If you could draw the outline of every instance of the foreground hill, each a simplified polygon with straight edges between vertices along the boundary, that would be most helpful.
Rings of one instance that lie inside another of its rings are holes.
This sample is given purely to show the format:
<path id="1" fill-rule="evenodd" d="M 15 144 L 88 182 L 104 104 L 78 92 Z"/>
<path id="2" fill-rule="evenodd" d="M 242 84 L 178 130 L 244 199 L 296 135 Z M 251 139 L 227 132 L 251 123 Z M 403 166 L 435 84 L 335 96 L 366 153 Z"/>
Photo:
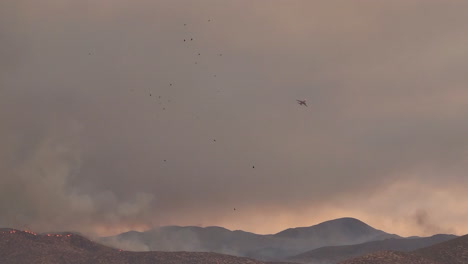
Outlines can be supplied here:
<path id="1" fill-rule="evenodd" d="M 465 236 L 457 238 L 444 242 L 428 247 L 409 252 L 383 251 L 340 262 L 340 264 L 468 264 L 468 235 Z"/>
<path id="2" fill-rule="evenodd" d="M 456 264 L 468 264 L 468 235 L 466 235 L 461 237 L 447 241 L 448 242 L 441 243 L 414 251 L 415 254 L 423 256 L 428 259 L 430 259 L 439 263 Z"/>
<path id="3" fill-rule="evenodd" d="M 373 241 L 354 245 L 340 246 L 324 247 L 313 250 L 288 258 L 288 260 L 296 262 L 315 264 L 315 263 L 324 264 L 334 264 L 340 261 L 380 251 L 397 251 L 406 252 L 429 246 L 456 238 L 454 235 L 434 235 L 436 236 L 417 238 L 410 238 L 388 239 L 377 241 Z"/>
<path id="4" fill-rule="evenodd" d="M 91 263 L 96 264 L 152 264 L 156 263 L 167 264 L 266 264 L 263 262 L 251 259 L 231 256 L 213 253 L 171 252 L 132 252 L 124 251 L 101 245 L 79 235 L 69 233 L 57 234 L 38 234 L 10 229 L 0 229 L 0 263 L 5 264 L 87 264 Z"/>
<path id="5" fill-rule="evenodd" d="M 174 226 L 157 228 L 146 232 L 140 232 L 132 231 L 112 237 L 104 238 L 100 241 L 106 244 L 132 250 L 184 251 L 207 252 L 214 252 L 265 260 L 281 259 L 313 249 L 328 246 L 346 245 L 399 237 L 373 228 L 357 219 L 349 218 L 342 218 L 325 222 L 314 226 L 288 229 L 273 235 L 260 235 L 242 231 L 232 231 L 219 227 L 182 227 Z"/>

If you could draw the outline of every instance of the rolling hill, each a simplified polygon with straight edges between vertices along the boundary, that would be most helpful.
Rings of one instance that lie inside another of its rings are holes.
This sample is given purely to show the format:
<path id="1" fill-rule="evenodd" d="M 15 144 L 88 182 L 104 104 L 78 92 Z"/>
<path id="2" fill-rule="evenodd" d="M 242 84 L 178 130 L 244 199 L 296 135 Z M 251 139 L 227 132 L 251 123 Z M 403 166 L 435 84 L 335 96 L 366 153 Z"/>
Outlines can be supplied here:
<path id="1" fill-rule="evenodd" d="M 339 264 L 468 264 L 468 235 L 460 237 L 428 247 L 409 252 L 387 251 L 382 251 L 355 258 L 339 262 Z"/>
<path id="2" fill-rule="evenodd" d="M 101 245 L 79 235 L 70 233 L 56 234 L 39 234 L 11 229 L 0 229 L 0 263 L 5 264 L 87 264 L 91 263 L 96 264 L 152 264 L 156 263 L 173 264 L 264 264 L 267 263 L 251 259 L 214 253 L 172 252 L 133 252 L 125 251 Z"/>
<path id="3" fill-rule="evenodd" d="M 29 263 L 36 264 L 83 264 L 87 263 L 106 264 L 114 263 L 119 264 L 151 264 L 156 263 L 167 264 L 199 264 L 203 263 L 224 264 L 289 264 L 285 262 L 266 262 L 244 257 L 239 257 L 216 253 L 204 252 L 188 252 L 184 251 L 172 252 L 149 251 L 141 252 L 134 252 L 121 250 L 96 243 L 80 235 L 72 233 L 38 234 L 31 232 L 12 229 L 0 229 L 0 263 L 11 264 Z M 339 262 L 341 264 L 468 264 L 468 235 L 426 247 L 407 252 L 395 251 L 381 251 Z M 437 235 L 432 237 L 424 238 L 391 239 L 349 246 L 333 247 L 325 247 L 298 255 L 299 256 L 308 256 L 312 253 L 320 252 L 325 256 L 331 256 L 334 252 L 345 253 L 378 249 L 382 247 L 392 247 L 404 250 L 425 244 L 430 244 L 439 241 L 449 239 L 450 235 Z M 138 234 L 133 232 L 126 235 L 133 235 Z M 308 263 L 325 263 L 316 261 Z"/>
<path id="4" fill-rule="evenodd" d="M 468 263 L 468 235 L 466 235 L 461 237 L 454 239 L 425 248 L 419 249 L 413 252 L 416 254 L 440 263 L 453 264 L 464 264 Z"/>
<path id="5" fill-rule="evenodd" d="M 130 231 L 113 237 L 102 238 L 100 241 L 108 245 L 125 248 L 131 250 L 213 252 L 265 260 L 272 260 L 281 259 L 313 249 L 328 246 L 355 244 L 389 238 L 398 238 L 398 236 L 375 229 L 364 223 L 354 218 L 340 218 L 308 227 L 293 228 L 271 235 L 262 235 L 241 231 L 232 231 L 219 227 L 208 227 L 204 228 L 191 226 L 187 227 L 172 226 L 153 229 L 145 232 Z"/>
<path id="6" fill-rule="evenodd" d="M 316 249 L 288 258 L 288 260 L 301 263 L 320 264 L 333 264 L 343 260 L 380 251 L 399 251 L 406 252 L 429 246 L 456 238 L 454 235 L 435 235 L 430 237 L 412 238 L 384 239 L 386 240 L 373 241 L 360 244 L 341 246 L 336 246 L 324 247 Z"/>

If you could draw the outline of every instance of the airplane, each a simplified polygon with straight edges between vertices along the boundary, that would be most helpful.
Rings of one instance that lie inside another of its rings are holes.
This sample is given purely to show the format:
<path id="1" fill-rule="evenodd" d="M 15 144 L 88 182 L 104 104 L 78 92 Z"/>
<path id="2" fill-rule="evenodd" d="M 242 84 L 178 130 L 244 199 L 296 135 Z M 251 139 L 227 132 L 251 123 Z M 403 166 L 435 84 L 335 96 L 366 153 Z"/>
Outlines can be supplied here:
<path id="1" fill-rule="evenodd" d="M 297 101 L 299 105 L 303 105 L 307 107 L 306 100 L 295 100 Z"/>

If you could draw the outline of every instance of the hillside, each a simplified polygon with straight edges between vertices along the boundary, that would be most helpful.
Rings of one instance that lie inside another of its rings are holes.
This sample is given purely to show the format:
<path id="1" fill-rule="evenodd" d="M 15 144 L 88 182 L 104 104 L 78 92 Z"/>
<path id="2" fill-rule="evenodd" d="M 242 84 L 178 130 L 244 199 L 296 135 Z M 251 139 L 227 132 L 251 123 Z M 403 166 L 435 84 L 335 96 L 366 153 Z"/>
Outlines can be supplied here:
<path id="1" fill-rule="evenodd" d="M 415 264 L 468 264 L 468 235 L 465 236 L 457 238 L 444 242 L 428 247 L 405 253 L 403 252 L 383 251 L 340 262 L 339 264 Z"/>
<path id="2" fill-rule="evenodd" d="M 373 228 L 357 219 L 349 218 L 343 218 L 324 222 L 315 226 L 288 229 L 273 235 L 262 235 L 241 231 L 232 231 L 219 227 L 182 227 L 174 226 L 158 228 L 144 232 L 131 231 L 112 237 L 103 238 L 100 241 L 106 244 L 131 250 L 172 251 L 214 252 L 265 260 L 272 260 L 281 259 L 313 249 L 328 246 L 345 245 L 361 243 L 371 241 L 399 237 Z"/>
<path id="3" fill-rule="evenodd" d="M 425 258 L 421 256 L 415 255 L 408 253 L 392 251 L 382 251 L 367 255 L 353 259 L 341 262 L 338 264 L 442 264 Z M 448 262 L 443 264 L 449 264 Z"/>
<path id="4" fill-rule="evenodd" d="M 428 259 L 436 261 L 440 263 L 460 264 L 464 264 L 468 263 L 468 235 L 466 235 L 461 237 L 447 241 L 448 242 L 441 243 L 414 251 L 415 254 L 423 256 Z"/>
<path id="5" fill-rule="evenodd" d="M 429 246 L 456 238 L 454 235 L 436 235 L 431 237 L 413 238 L 387 239 L 378 241 L 373 241 L 354 245 L 340 246 L 324 247 L 313 250 L 288 258 L 288 260 L 297 262 L 306 263 L 334 264 L 340 261 L 380 251 L 397 251 L 406 252 Z"/>
<path id="6" fill-rule="evenodd" d="M 211 263 L 216 264 L 266 264 L 263 262 L 251 259 L 231 256 L 213 253 L 171 252 L 132 252 L 116 249 L 101 245 L 79 235 L 69 233 L 61 234 L 38 234 L 10 229 L 0 229 L 0 263 L 5 264 L 87 264 L 91 263 L 96 264 L 152 264 L 156 263 L 173 264 L 207 264 Z"/>

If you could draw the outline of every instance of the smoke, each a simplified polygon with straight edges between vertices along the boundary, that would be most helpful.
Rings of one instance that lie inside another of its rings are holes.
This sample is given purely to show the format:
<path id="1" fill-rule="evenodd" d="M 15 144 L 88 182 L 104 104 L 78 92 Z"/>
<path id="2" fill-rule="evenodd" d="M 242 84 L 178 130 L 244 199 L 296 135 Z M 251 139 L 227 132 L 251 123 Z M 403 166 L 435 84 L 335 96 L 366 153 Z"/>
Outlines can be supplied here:
<path id="1" fill-rule="evenodd" d="M 420 230 L 420 232 L 427 234 L 453 234 L 455 229 L 446 227 L 445 228 L 443 224 L 439 224 L 432 219 L 426 209 L 419 209 L 414 213 L 414 217 L 413 219 L 416 224 L 416 225 Z"/>
<path id="2" fill-rule="evenodd" d="M 108 237 L 104 239 L 101 239 L 101 242 L 106 245 L 116 248 L 131 251 L 150 251 L 150 250 L 149 246 L 140 239 L 138 238 L 130 238 L 122 239 L 117 236 L 112 236 L 114 237 Z"/>
<path id="3" fill-rule="evenodd" d="M 132 232 L 124 233 L 118 236 L 107 237 L 101 239 L 102 242 L 110 246 L 134 251 L 147 251 L 151 250 L 168 251 L 187 251 L 208 252 L 207 248 L 202 244 L 197 234 L 189 228 L 181 229 L 176 232 L 165 232 L 158 227 L 147 232 L 142 233 L 133 231 Z"/>
<path id="4" fill-rule="evenodd" d="M 22 229 L 26 227 L 39 232 L 44 231 L 55 231 L 78 230 L 85 232 L 95 232 L 99 226 L 107 225 L 111 226 L 123 222 L 138 222 L 142 219 L 150 219 L 147 214 L 151 211 L 154 200 L 153 195 L 145 193 L 136 193 L 133 200 L 125 201 L 119 201 L 111 191 L 106 190 L 96 193 L 87 193 L 71 185 L 70 182 L 80 176 L 81 161 L 80 138 L 81 126 L 73 121 L 61 128 L 53 128 L 35 143 L 25 149 L 13 149 L 11 154 L 17 154 L 14 162 L 3 168 L 0 189 L 0 225 Z"/>

